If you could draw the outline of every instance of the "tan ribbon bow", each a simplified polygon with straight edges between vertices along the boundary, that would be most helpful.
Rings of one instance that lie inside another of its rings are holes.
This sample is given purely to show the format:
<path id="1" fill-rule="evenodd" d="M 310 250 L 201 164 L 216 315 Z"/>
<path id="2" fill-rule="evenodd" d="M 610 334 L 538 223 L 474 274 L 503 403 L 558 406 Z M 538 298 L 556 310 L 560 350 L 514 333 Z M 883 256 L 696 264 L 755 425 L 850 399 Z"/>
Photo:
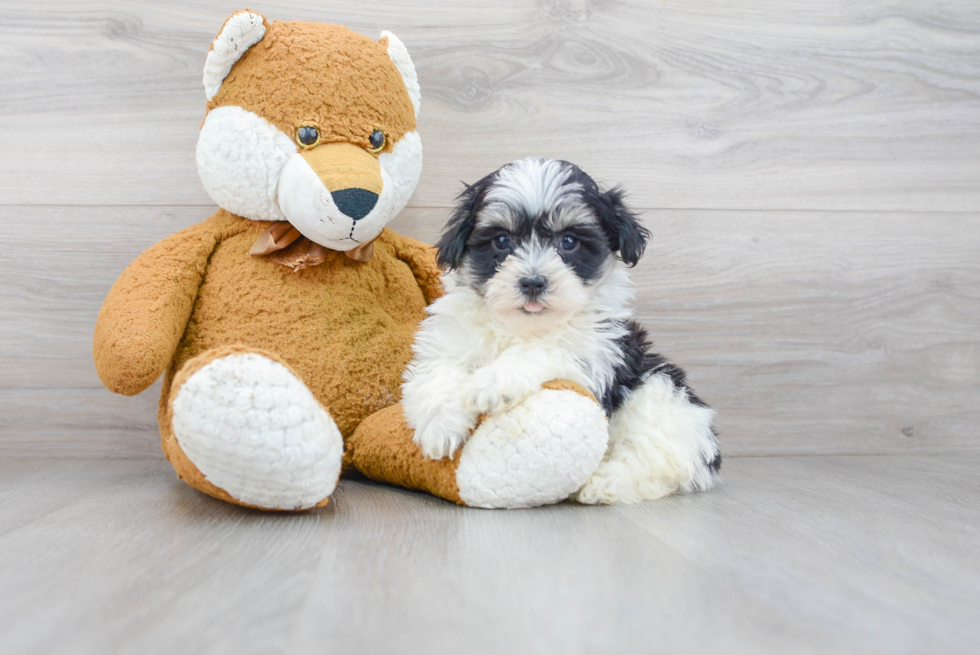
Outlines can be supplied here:
<path id="1" fill-rule="evenodd" d="M 272 261 L 296 271 L 318 265 L 325 261 L 330 251 L 323 246 L 312 241 L 304 236 L 288 222 L 276 222 L 260 235 L 250 250 L 252 256 L 268 256 Z M 374 240 L 343 253 L 348 257 L 356 261 L 363 262 L 370 260 L 373 255 Z"/>

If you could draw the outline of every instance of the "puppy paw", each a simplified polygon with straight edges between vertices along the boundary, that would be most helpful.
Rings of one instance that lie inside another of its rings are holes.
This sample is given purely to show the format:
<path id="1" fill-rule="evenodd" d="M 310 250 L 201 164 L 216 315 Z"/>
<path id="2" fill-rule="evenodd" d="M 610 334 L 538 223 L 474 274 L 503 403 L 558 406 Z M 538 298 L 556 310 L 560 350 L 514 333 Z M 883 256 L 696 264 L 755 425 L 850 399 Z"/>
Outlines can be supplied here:
<path id="1" fill-rule="evenodd" d="M 424 456 L 430 459 L 441 459 L 447 457 L 451 457 L 464 442 L 475 425 L 475 419 L 466 413 L 451 413 L 447 412 L 436 416 L 417 427 L 413 436 L 413 440 L 420 448 Z"/>
<path id="2" fill-rule="evenodd" d="M 680 485 L 672 476 L 661 475 L 644 467 L 637 467 L 628 462 L 613 460 L 605 460 L 593 473 L 586 482 L 571 498 L 579 503 L 596 505 L 629 504 L 647 500 L 656 500 L 680 491 Z"/>
<path id="3" fill-rule="evenodd" d="M 467 410 L 478 415 L 482 414 L 493 415 L 512 409 L 539 387 L 527 384 L 525 380 L 513 372 L 503 370 L 499 367 L 489 366 L 474 372 L 465 395 L 465 406 Z"/>
<path id="4" fill-rule="evenodd" d="M 571 495 L 571 499 L 581 504 L 598 505 L 605 505 L 614 504 L 618 501 L 617 486 L 615 476 L 611 476 L 606 472 L 602 471 L 600 467 L 586 482 L 578 491 Z"/>

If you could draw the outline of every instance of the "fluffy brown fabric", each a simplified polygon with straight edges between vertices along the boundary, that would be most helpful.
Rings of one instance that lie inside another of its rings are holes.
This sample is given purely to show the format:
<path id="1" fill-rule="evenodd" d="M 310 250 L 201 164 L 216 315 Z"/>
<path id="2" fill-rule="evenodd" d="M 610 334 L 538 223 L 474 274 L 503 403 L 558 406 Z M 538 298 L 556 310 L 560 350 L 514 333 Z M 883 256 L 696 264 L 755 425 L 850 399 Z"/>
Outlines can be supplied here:
<path id="1" fill-rule="evenodd" d="M 168 366 L 182 337 L 210 256 L 221 236 L 210 223 L 202 223 L 182 231 L 151 247 L 127 267 L 113 286 L 98 315 L 95 331 L 93 348 L 96 368 L 103 383 L 112 391 L 126 395 L 135 395 L 151 385 Z"/>
<path id="2" fill-rule="evenodd" d="M 452 459 L 431 460 L 424 457 L 419 448 L 412 440 L 413 432 L 406 424 L 400 403 L 378 412 L 365 419 L 345 443 L 344 469 L 354 468 L 371 479 L 431 493 L 451 501 L 461 504 L 456 477 L 456 469 L 462 452 L 461 448 Z"/>
<path id="3" fill-rule="evenodd" d="M 94 348 L 98 372 L 108 388 L 131 394 L 144 390 L 167 367 L 162 400 L 168 397 L 171 379 L 186 361 L 207 350 L 235 343 L 275 353 L 292 368 L 330 412 L 345 438 L 365 416 L 399 401 L 401 374 L 410 359 L 412 337 L 428 301 L 441 294 L 432 248 L 386 229 L 375 243 L 375 255 L 367 262 L 355 262 L 340 252 L 330 251 L 324 264 L 296 272 L 265 258 L 248 255 L 253 242 L 271 223 L 244 220 L 221 210 L 207 221 L 176 234 L 149 249 L 130 265 L 112 288 L 98 319 Z"/>
<path id="4" fill-rule="evenodd" d="M 375 156 L 356 146 L 349 143 L 329 143 L 301 151 L 301 154 L 329 191 L 333 192 L 341 189 L 358 188 L 380 194 L 383 188 L 380 163 Z"/>
<path id="5" fill-rule="evenodd" d="M 129 395 L 143 391 L 167 368 L 160 405 L 160 423 L 167 439 L 169 395 L 173 380 L 184 363 L 206 351 L 236 344 L 273 353 L 293 370 L 331 414 L 346 438 L 364 417 L 399 401 L 401 373 L 410 359 L 413 334 L 427 304 L 442 293 L 432 247 L 385 230 L 375 243 L 374 257 L 366 262 L 353 261 L 341 252 L 330 251 L 324 264 L 295 272 L 264 257 L 250 256 L 249 249 L 270 223 L 244 220 L 221 210 L 207 221 L 177 233 L 147 250 L 128 267 L 113 286 L 100 312 L 95 331 L 94 350 L 97 371 L 108 389 Z"/>
<path id="6" fill-rule="evenodd" d="M 225 105 L 238 106 L 262 116 L 291 137 L 300 125 L 316 126 L 321 134 L 321 143 L 346 142 L 364 149 L 370 148 L 368 138 L 374 130 L 382 130 L 388 137 L 386 151 L 406 133 L 416 128 L 414 110 L 400 74 L 387 55 L 387 40 L 375 41 L 341 26 L 315 23 L 275 21 L 267 24 L 267 32 L 262 40 L 247 51 L 235 65 L 217 94 L 207 105 L 208 110 Z M 291 88 L 290 93 L 281 93 L 282 88 Z"/>
<path id="7" fill-rule="evenodd" d="M 542 385 L 542 388 L 556 390 L 568 390 L 573 391 L 596 402 L 598 402 L 594 395 L 584 387 L 574 382 L 566 380 L 553 380 Z"/>

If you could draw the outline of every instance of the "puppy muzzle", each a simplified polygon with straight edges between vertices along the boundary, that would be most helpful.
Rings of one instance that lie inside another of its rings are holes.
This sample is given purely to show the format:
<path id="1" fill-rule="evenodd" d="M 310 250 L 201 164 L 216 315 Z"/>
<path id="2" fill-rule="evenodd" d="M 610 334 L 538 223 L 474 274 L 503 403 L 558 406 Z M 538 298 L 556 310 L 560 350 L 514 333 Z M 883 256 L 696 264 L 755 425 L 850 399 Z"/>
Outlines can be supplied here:
<path id="1" fill-rule="evenodd" d="M 519 280 L 518 285 L 522 294 L 529 302 L 537 301 L 547 290 L 548 283 L 546 278 L 539 275 L 523 277 Z"/>

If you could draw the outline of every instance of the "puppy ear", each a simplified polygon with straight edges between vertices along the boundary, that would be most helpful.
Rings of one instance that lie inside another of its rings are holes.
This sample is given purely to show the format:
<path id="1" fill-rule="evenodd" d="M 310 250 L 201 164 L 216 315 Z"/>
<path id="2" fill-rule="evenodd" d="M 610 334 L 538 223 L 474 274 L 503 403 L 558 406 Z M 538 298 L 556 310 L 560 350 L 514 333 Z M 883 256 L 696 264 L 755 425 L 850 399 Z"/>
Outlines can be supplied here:
<path id="1" fill-rule="evenodd" d="M 623 262 L 631 267 L 636 265 L 644 252 L 651 232 L 639 223 L 637 214 L 627 207 L 624 202 L 625 192 L 618 186 L 599 195 L 598 211 L 600 224 L 606 233 L 613 251 L 618 251 Z"/>
<path id="2" fill-rule="evenodd" d="M 207 101 L 213 99 L 233 66 L 245 53 L 251 47 L 262 40 L 269 26 L 264 16 L 248 10 L 234 12 L 226 21 L 221 30 L 213 41 L 205 63 L 203 78 Z"/>
<path id="3" fill-rule="evenodd" d="M 455 270 L 460 266 L 465 250 L 466 244 L 475 226 L 477 214 L 482 205 L 490 177 L 489 176 L 472 185 L 467 185 L 464 191 L 458 196 L 454 211 L 445 228 L 437 244 L 438 253 L 437 260 L 440 267 L 446 270 Z"/>

